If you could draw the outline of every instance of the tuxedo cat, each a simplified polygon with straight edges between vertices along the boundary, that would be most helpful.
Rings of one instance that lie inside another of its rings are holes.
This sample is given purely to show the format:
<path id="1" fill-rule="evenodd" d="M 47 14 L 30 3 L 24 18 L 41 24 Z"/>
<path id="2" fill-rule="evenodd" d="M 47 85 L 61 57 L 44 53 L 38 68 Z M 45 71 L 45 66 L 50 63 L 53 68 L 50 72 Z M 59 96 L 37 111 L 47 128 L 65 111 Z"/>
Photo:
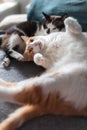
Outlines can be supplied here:
<path id="1" fill-rule="evenodd" d="M 64 22 L 66 30 L 65 32 L 60 32 L 52 33 L 46 36 L 36 36 L 27 42 L 28 46 L 32 48 L 32 52 L 34 61 L 36 64 L 44 67 L 47 68 L 46 72 L 43 74 L 37 77 L 28 79 L 23 81 L 12 83 L 7 82 L 1 79 L 0 82 L 0 102 L 9 102 L 16 103 L 24 105 L 9 116 L 9 117 L 0 123 L 0 130 L 15 130 L 17 129 L 26 121 L 36 117 L 48 114 L 64 115 L 83 116 L 87 116 L 87 33 L 82 32 L 82 29 L 80 25 L 77 20 L 71 17 L 68 17 Z"/>
<path id="2" fill-rule="evenodd" d="M 10 62 L 10 57 L 12 57 L 18 60 L 19 61 L 23 61 L 23 57 L 22 53 L 23 53 L 25 49 L 25 45 L 26 46 L 24 42 L 21 38 L 20 36 L 30 36 L 28 37 L 32 36 L 45 35 L 49 34 L 53 32 L 62 31 L 64 30 L 64 22 L 65 18 L 69 17 L 67 16 L 69 15 L 65 14 L 61 16 L 50 16 L 44 13 L 43 14 L 45 18 L 45 19 L 42 23 L 38 22 L 30 21 L 20 23 L 6 30 L 6 34 L 0 36 L 2 37 L 0 38 L 2 42 L 1 43 L 1 47 L 6 53 L 6 57 L 4 59 L 3 64 L 5 67 L 9 66 Z"/>

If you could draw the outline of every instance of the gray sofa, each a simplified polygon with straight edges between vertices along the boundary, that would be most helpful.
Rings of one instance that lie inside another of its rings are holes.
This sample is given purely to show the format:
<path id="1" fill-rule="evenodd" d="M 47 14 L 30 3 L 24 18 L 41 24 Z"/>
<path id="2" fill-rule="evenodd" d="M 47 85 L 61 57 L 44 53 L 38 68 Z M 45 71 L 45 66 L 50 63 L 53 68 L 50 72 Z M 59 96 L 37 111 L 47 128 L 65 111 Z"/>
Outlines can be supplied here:
<path id="1" fill-rule="evenodd" d="M 17 130 L 87 130 L 87 118 L 85 117 L 69 117 L 53 115 L 46 115 L 48 116 L 44 116 L 37 118 L 33 119 L 27 122 L 19 129 Z M 9 68 L 8 69 L 4 69 L 1 64 L 2 60 L 4 56 L 4 53 L 1 49 L 0 52 L 0 78 L 3 78 L 5 80 L 14 82 L 12 81 L 18 81 L 29 78 L 30 77 L 32 77 L 38 75 L 43 72 L 46 71 L 42 68 L 37 66 L 32 62 L 28 62 L 24 63 L 18 62 L 16 60 L 12 60 L 12 62 Z M 20 107 L 20 106 L 12 104 L 6 103 L 0 103 L 0 122 L 5 119 L 8 115 L 9 114 L 11 113 L 19 107 Z M 0 28 L 5 25 L 6 25 L 6 21 L 5 19 L 4 24 L 3 23 L 1 24 L 0 22 Z M 13 21 L 15 22 L 16 22 L 14 16 L 13 17 Z M 26 19 L 24 15 L 23 17 L 23 20 Z M 9 19 L 7 19 L 8 22 L 10 18 L 10 23 L 11 21 L 10 17 Z M 20 17 L 19 20 L 18 22 L 20 22 Z M 11 23 L 14 24 L 13 22 Z M 22 0 L 18 0 L 20 1 Z M 18 15 L 17 16 L 18 18 Z M 21 20 L 22 22 L 22 19 Z"/>

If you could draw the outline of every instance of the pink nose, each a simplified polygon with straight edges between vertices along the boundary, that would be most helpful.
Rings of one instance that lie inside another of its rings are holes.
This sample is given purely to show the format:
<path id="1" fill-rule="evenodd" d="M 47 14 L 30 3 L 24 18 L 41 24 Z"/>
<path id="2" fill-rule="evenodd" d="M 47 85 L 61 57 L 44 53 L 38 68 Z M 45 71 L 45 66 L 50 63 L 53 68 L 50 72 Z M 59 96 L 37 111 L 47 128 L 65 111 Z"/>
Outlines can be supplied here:
<path id="1" fill-rule="evenodd" d="M 41 42 L 40 41 L 36 41 L 32 43 L 29 44 L 33 47 L 36 46 L 40 48 L 41 48 Z"/>
<path id="2" fill-rule="evenodd" d="M 38 41 L 34 43 L 35 45 L 36 46 L 40 48 L 41 50 L 41 43 L 42 42 Z"/>
<path id="3" fill-rule="evenodd" d="M 35 42 L 35 46 L 40 46 L 41 42 Z"/>

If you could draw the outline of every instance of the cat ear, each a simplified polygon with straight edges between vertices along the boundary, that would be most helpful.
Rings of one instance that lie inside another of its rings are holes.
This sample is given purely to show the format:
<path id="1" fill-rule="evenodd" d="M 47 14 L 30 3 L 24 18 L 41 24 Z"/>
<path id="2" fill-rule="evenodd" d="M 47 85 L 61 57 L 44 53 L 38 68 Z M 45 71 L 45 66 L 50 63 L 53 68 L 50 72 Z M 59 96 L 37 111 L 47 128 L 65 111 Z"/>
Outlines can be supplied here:
<path id="1" fill-rule="evenodd" d="M 43 15 L 47 21 L 48 21 L 52 20 L 50 19 L 50 15 L 46 14 L 47 13 L 42 12 Z"/>
<path id="2" fill-rule="evenodd" d="M 29 38 L 30 37 L 25 36 L 21 36 L 22 40 L 26 42 Z"/>
<path id="3" fill-rule="evenodd" d="M 61 17 L 63 20 L 64 21 L 68 16 L 67 12 L 66 14 L 65 12 Z"/>

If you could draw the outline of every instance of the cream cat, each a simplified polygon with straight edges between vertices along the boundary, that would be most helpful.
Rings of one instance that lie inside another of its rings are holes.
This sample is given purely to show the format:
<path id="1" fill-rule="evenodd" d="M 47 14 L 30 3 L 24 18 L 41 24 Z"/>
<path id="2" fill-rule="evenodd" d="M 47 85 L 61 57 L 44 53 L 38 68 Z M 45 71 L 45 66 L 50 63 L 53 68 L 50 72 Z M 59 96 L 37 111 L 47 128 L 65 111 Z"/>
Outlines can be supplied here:
<path id="1" fill-rule="evenodd" d="M 83 33 L 81 27 L 77 21 L 77 20 L 71 17 L 69 17 L 64 21 L 66 29 L 66 32 L 61 32 L 50 34 L 46 36 L 37 36 L 33 38 L 29 44 L 27 42 L 27 46 L 31 47 L 32 54 L 33 54 L 32 58 L 33 58 L 35 63 L 44 67 L 48 69 L 45 73 L 38 77 L 32 78 L 22 81 L 15 83 L 10 83 L 3 80 L 0 80 L 0 102 L 9 102 L 16 103 L 24 105 L 23 106 L 17 110 L 1 123 L 0 124 L 0 130 L 15 130 L 21 126 L 24 122 L 33 118 L 47 114 L 69 115 L 87 116 L 87 33 Z"/>

